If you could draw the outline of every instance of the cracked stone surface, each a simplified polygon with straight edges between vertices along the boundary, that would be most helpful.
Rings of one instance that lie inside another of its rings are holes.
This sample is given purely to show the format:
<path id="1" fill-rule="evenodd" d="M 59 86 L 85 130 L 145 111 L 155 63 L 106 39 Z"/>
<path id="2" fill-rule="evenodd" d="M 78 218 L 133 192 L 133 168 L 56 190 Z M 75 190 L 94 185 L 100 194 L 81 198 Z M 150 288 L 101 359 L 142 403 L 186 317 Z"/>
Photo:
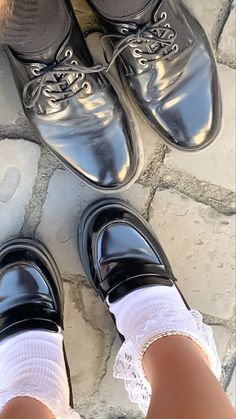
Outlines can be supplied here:
<path id="1" fill-rule="evenodd" d="M 185 4 L 192 9 L 209 36 L 218 61 L 218 68 L 223 97 L 224 113 L 224 125 L 217 141 L 207 150 L 192 154 L 169 150 L 134 109 L 143 142 L 145 156 L 143 173 L 137 183 L 129 190 L 120 195 L 142 212 L 157 234 L 165 249 L 184 294 L 192 307 L 201 311 L 206 322 L 212 326 L 222 365 L 222 382 L 231 400 L 235 405 L 235 368 L 236 362 L 235 339 L 235 299 L 234 295 L 235 279 L 235 219 L 236 207 L 235 184 L 235 81 L 234 30 L 235 1 L 229 0 L 201 1 L 185 0 Z M 84 419 L 144 419 L 139 409 L 129 401 L 122 382 L 112 378 L 114 360 L 121 344 L 106 308 L 93 291 L 84 275 L 78 256 L 76 239 L 77 229 L 82 211 L 92 201 L 101 196 L 63 166 L 60 161 L 44 148 L 39 146 L 38 141 L 24 116 L 4 53 L 0 49 L 0 241 L 16 235 L 40 239 L 45 242 L 55 257 L 64 281 L 65 297 L 65 340 L 71 372 L 75 406 Z M 86 30 L 98 25 L 94 16 L 84 0 L 73 0 L 73 4 L 82 27 Z M 86 38 L 96 59 L 99 52 L 97 35 L 93 34 Z M 113 78 L 117 77 L 114 67 Z"/>
<path id="2" fill-rule="evenodd" d="M 225 25 L 219 41 L 218 52 L 217 50 L 218 58 L 223 62 L 228 62 L 226 63 L 234 68 L 236 67 L 236 26 L 235 21 L 236 23 L 235 8 L 235 1 L 233 1 L 231 11 L 228 19 Z"/>
<path id="3" fill-rule="evenodd" d="M 233 316 L 235 306 L 234 289 L 235 282 L 234 249 L 234 229 L 235 217 L 222 216 L 214 210 L 171 190 L 156 191 L 152 204 L 150 223 L 163 245 L 174 271 L 175 275 L 179 281 L 180 286 L 191 306 L 203 312 L 222 318 L 228 319 Z"/>
<path id="4" fill-rule="evenodd" d="M 183 2 L 193 13 L 199 21 L 203 27 L 210 39 L 214 38 L 214 34 L 216 23 L 217 20 L 219 16 L 219 12 L 221 8 L 222 1 L 220 0 L 214 0 L 214 2 L 210 2 L 206 0 L 201 1 L 201 7 L 199 7 L 199 3 L 195 0 L 184 0 Z"/>
<path id="5" fill-rule="evenodd" d="M 35 144 L 21 140 L 16 142 L 7 138 L 6 140 L 0 142 L 0 240 L 1 242 L 19 234 L 21 227 L 24 222 L 25 212 L 25 206 L 29 203 L 31 196 L 35 178 L 37 173 L 38 163 L 40 155 L 40 148 Z"/>
<path id="6" fill-rule="evenodd" d="M 236 368 L 235 368 L 229 385 L 227 391 L 227 393 L 233 405 L 236 406 Z"/>

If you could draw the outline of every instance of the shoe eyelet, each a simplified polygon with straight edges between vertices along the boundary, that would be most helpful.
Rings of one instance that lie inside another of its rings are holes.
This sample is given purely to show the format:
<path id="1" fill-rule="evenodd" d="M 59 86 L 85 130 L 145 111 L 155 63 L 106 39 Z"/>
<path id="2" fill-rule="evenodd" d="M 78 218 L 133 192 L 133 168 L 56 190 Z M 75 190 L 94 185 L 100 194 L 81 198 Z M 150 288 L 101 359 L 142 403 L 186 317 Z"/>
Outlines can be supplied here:
<path id="1" fill-rule="evenodd" d="M 48 102 L 50 106 L 55 108 L 56 106 L 57 108 L 57 104 L 55 99 L 51 98 L 48 100 Z"/>
<path id="2" fill-rule="evenodd" d="M 34 76 L 39 76 L 40 74 L 40 68 L 39 68 L 33 67 L 35 68 L 31 68 L 31 71 Z"/>
<path id="3" fill-rule="evenodd" d="M 72 58 L 73 54 L 72 50 L 68 48 L 65 52 L 65 57 Z"/>
<path id="4" fill-rule="evenodd" d="M 136 58 L 142 57 L 142 50 L 138 48 L 136 48 L 132 51 L 132 55 Z"/>
<path id="5" fill-rule="evenodd" d="M 123 28 L 119 31 L 123 34 L 126 34 L 130 31 L 126 28 Z"/>
<path id="6" fill-rule="evenodd" d="M 50 97 L 51 95 L 52 90 L 51 89 L 47 87 L 47 89 L 46 87 L 43 91 L 43 93 L 46 97 Z"/>
<path id="7" fill-rule="evenodd" d="M 86 92 L 91 89 L 91 84 L 89 82 L 85 81 L 82 85 L 82 90 L 83 88 Z"/>
<path id="8" fill-rule="evenodd" d="M 171 24 L 167 23 L 164 25 L 166 28 L 170 28 L 170 25 Z"/>
<path id="9" fill-rule="evenodd" d="M 141 65 L 146 68 L 148 67 L 147 60 L 146 60 L 143 58 L 139 59 L 140 66 Z"/>
<path id="10" fill-rule="evenodd" d="M 77 80 L 81 82 L 85 79 L 85 74 L 81 73 L 77 73 Z"/>
<path id="11" fill-rule="evenodd" d="M 172 48 L 172 52 L 173 50 L 176 54 L 179 50 L 179 46 L 176 44 L 174 44 Z"/>
<path id="12" fill-rule="evenodd" d="M 161 17 L 162 20 L 163 18 L 164 22 L 167 18 L 167 13 L 166 12 L 162 12 Z"/>
<path id="13" fill-rule="evenodd" d="M 78 66 L 78 62 L 76 60 L 72 60 L 71 63 L 73 65 Z"/>

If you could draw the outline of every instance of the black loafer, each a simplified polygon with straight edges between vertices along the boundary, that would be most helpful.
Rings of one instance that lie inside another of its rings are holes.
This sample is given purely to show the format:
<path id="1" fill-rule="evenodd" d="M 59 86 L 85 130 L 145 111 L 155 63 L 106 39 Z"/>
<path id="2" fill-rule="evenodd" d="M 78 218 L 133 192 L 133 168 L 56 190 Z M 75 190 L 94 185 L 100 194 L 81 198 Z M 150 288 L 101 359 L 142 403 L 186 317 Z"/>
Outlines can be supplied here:
<path id="1" fill-rule="evenodd" d="M 20 331 L 35 329 L 45 329 L 56 333 L 63 324 L 63 297 L 62 282 L 56 265 L 53 259 L 49 253 L 40 243 L 27 239 L 15 239 L 0 245 L 0 339 L 4 338 Z"/>
<path id="2" fill-rule="evenodd" d="M 167 258 L 159 242 L 144 219 L 130 206 L 126 203 L 122 201 L 114 199 L 109 199 L 95 202 L 87 208 L 82 216 L 78 232 L 78 237 L 79 251 L 83 267 L 87 276 L 94 288 L 105 302 L 113 303 L 135 290 L 142 288 L 156 285 L 161 286 L 165 285 L 170 287 L 175 286 L 176 281 Z M 182 295 L 181 295 L 187 307 L 188 306 Z"/>
<path id="3" fill-rule="evenodd" d="M 58 158 L 85 181 L 95 188 L 105 192 L 111 191 L 115 192 L 129 187 L 137 178 L 142 168 L 142 150 L 138 132 L 133 116 L 122 97 L 114 89 L 106 77 L 104 67 L 100 65 L 95 66 L 71 7 L 71 30 L 62 45 L 58 45 L 57 53 L 50 49 L 41 56 L 26 62 L 10 48 L 5 47 L 19 94 L 26 116 L 36 131 L 38 137 Z"/>
<path id="4" fill-rule="evenodd" d="M 114 46 L 114 54 L 111 62 L 118 60 L 118 65 L 121 78 L 127 91 L 152 127 L 168 144 L 184 151 L 194 151 L 207 147 L 214 139 L 220 130 L 222 117 L 221 96 L 215 61 L 208 39 L 202 27 L 180 1 L 174 0 L 166 0 L 158 1 L 154 0 L 141 12 L 129 18 L 114 21 L 100 15 L 100 19 L 107 34 L 105 38 L 110 38 Z"/>
<path id="5" fill-rule="evenodd" d="M 0 246 L 0 342 L 4 339 L 18 333 L 35 330 L 43 330 L 54 333 L 59 332 L 63 327 L 63 312 L 64 304 L 63 287 L 61 278 L 58 269 L 54 260 L 46 248 L 38 242 L 28 239 L 14 239 L 5 243 Z M 70 404 L 73 405 L 73 401 L 69 369 L 65 351 L 64 349 L 65 362 L 70 390 Z"/>

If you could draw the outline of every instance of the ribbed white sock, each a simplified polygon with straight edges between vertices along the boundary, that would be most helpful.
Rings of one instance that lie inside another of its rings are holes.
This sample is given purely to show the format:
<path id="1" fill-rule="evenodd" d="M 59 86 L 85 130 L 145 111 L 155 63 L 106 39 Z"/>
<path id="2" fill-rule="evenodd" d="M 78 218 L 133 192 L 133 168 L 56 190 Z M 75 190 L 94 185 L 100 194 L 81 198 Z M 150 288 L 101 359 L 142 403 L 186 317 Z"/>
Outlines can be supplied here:
<path id="1" fill-rule="evenodd" d="M 170 287 L 164 286 L 153 286 L 139 289 L 129 294 L 125 297 L 117 302 L 109 306 L 110 312 L 114 314 L 116 319 L 116 324 L 119 331 L 126 339 L 133 336 L 136 330 L 136 322 L 138 327 L 138 321 L 144 310 L 146 312 L 154 308 L 156 312 L 156 316 L 158 316 L 158 303 L 160 306 L 162 300 L 167 300 L 172 305 L 176 307 L 188 311 L 180 295 L 175 286 Z"/>
<path id="2" fill-rule="evenodd" d="M 36 399 L 44 404 L 54 415 L 56 419 L 79 418 L 79 415 L 71 410 L 69 404 L 69 389 L 63 352 L 63 338 L 61 333 L 52 333 L 45 331 L 30 331 L 14 335 L 0 342 L 0 369 L 1 373 L 0 384 L 0 412 L 8 402 L 14 398 L 27 396 Z"/>

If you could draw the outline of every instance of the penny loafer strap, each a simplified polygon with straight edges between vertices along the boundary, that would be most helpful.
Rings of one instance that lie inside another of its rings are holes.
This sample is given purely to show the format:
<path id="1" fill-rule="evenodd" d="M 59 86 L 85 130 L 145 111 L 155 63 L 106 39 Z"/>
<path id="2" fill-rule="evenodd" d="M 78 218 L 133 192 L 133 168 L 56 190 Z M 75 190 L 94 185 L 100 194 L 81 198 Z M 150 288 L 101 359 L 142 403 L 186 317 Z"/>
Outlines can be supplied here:
<path id="1" fill-rule="evenodd" d="M 127 262 L 122 263 L 122 267 L 114 268 L 99 285 L 98 290 L 104 300 L 108 297 L 110 303 L 116 302 L 134 290 L 148 286 L 160 285 L 161 286 L 173 286 L 173 282 L 175 278 L 170 276 L 166 271 L 163 265 L 152 264 L 148 263 L 133 261 L 126 261 Z"/>

